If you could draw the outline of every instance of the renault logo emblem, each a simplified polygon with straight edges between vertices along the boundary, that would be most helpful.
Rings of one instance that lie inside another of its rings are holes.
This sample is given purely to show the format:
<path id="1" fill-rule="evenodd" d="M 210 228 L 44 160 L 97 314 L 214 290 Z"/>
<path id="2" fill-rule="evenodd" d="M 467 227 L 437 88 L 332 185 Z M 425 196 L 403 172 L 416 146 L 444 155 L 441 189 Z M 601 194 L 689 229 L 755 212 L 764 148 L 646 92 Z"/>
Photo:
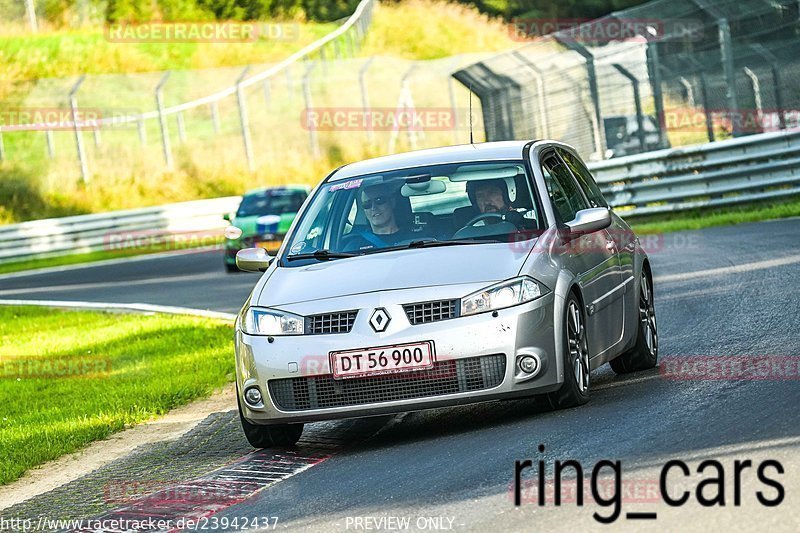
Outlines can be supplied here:
<path id="1" fill-rule="evenodd" d="M 391 319 L 387 311 L 383 308 L 376 308 L 369 319 L 369 323 L 375 332 L 384 332 L 386 329 Z"/>

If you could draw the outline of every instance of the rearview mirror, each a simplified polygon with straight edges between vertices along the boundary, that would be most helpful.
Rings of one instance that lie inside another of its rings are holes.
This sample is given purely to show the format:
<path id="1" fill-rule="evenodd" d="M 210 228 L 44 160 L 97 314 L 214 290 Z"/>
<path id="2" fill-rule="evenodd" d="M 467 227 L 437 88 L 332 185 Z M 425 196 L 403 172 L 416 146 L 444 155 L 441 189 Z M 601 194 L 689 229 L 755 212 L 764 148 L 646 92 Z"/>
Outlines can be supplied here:
<path id="1" fill-rule="evenodd" d="M 247 248 L 238 251 L 236 255 L 236 265 L 240 270 L 248 272 L 262 272 L 266 271 L 273 259 L 264 248 Z"/>
<path id="2" fill-rule="evenodd" d="M 566 224 L 569 228 L 570 234 L 585 234 L 590 233 L 604 229 L 610 226 L 612 221 L 609 208 L 599 207 L 581 210 L 577 212 L 574 219 Z"/>

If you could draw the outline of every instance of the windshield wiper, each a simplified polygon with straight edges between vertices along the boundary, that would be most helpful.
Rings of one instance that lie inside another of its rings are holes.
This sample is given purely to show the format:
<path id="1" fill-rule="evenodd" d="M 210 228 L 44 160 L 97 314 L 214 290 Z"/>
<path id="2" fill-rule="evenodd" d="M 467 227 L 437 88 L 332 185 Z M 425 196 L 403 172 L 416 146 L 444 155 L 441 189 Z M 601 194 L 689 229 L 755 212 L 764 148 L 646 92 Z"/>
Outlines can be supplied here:
<path id="1" fill-rule="evenodd" d="M 447 240 L 425 239 L 412 241 L 401 248 L 422 248 L 443 246 L 464 245 L 480 244 L 492 242 L 502 242 L 496 239 L 475 239 Z"/>
<path id="2" fill-rule="evenodd" d="M 343 252 L 335 252 L 325 249 L 315 250 L 313 253 L 297 254 L 286 256 L 287 261 L 307 259 L 328 260 L 333 259 L 354 257 L 362 254 Z"/>

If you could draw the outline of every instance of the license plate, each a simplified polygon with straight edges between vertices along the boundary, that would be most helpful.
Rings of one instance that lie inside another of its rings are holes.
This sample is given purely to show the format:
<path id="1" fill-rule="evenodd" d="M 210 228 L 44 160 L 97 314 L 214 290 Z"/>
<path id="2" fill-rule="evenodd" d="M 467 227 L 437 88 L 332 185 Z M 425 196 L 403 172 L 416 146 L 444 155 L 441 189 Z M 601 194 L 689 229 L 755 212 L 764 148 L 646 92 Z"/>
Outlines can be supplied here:
<path id="1" fill-rule="evenodd" d="M 267 241 L 265 242 L 256 242 L 255 245 L 256 248 L 262 248 L 268 251 L 275 251 L 280 248 L 281 241 Z"/>
<path id="2" fill-rule="evenodd" d="M 435 356 L 432 341 L 354 350 L 330 352 L 331 367 L 333 371 L 333 378 L 342 379 L 422 370 L 432 368 L 435 360 Z"/>

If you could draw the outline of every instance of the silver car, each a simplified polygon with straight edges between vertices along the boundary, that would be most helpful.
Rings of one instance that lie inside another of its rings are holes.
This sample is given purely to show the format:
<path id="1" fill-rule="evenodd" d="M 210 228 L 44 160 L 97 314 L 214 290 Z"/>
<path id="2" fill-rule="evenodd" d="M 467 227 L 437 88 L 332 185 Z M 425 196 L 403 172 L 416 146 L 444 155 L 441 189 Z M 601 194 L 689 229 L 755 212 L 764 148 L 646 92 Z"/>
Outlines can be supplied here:
<path id="1" fill-rule="evenodd" d="M 301 209 L 276 257 L 259 248 L 241 250 L 236 257 L 239 269 L 265 272 L 237 317 L 235 338 L 237 395 L 243 430 L 253 447 L 294 444 L 300 437 L 304 422 L 391 413 L 492 400 L 540 396 L 554 409 L 581 405 L 589 400 L 591 371 L 608 361 L 617 373 L 653 368 L 657 363 L 658 345 L 651 270 L 647 256 L 629 226 L 609 208 L 592 176 L 572 147 L 553 141 L 514 141 L 447 147 L 376 158 L 340 167 L 319 184 Z"/>

